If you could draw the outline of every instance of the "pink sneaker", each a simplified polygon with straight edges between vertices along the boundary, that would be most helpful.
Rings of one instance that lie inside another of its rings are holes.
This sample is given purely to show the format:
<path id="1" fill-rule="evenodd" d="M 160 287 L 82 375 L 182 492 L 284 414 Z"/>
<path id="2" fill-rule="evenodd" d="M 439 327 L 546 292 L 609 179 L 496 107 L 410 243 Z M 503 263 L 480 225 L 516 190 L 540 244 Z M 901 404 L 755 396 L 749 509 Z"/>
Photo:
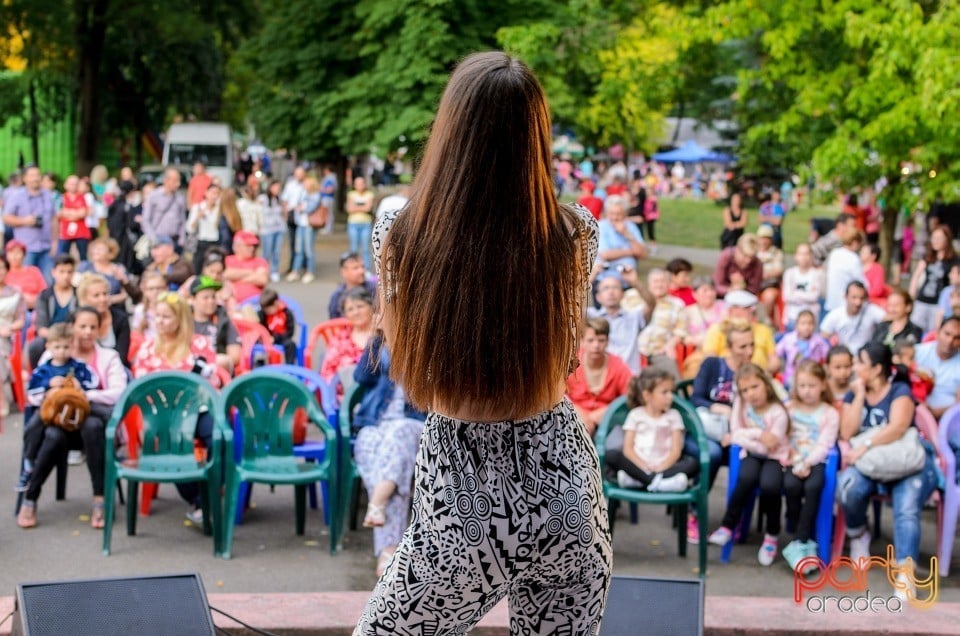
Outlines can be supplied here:
<path id="1" fill-rule="evenodd" d="M 698 520 L 696 516 L 692 514 L 688 514 L 687 525 L 686 532 L 687 530 L 687 543 L 696 545 L 700 543 L 699 531 Z"/>

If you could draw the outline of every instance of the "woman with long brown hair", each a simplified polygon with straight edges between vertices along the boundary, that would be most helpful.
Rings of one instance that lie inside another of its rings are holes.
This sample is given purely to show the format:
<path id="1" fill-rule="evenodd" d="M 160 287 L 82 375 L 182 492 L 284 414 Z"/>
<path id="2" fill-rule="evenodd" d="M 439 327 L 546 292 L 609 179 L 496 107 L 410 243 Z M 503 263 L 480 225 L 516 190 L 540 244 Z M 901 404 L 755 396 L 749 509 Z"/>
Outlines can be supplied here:
<path id="1" fill-rule="evenodd" d="M 924 258 L 917 263 L 909 285 L 909 293 L 915 300 L 911 320 L 926 332 L 932 331 L 936 328 L 937 305 L 941 291 L 949 284 L 949 271 L 957 258 L 953 245 L 953 237 L 949 227 L 945 225 L 940 225 L 931 230 Z"/>
<path id="2" fill-rule="evenodd" d="M 408 207 L 383 216 L 373 233 L 373 245 L 380 268 L 384 331 L 392 353 L 390 376 L 405 388 L 410 403 L 428 412 L 417 461 L 412 521 L 364 611 L 355 633 L 466 633 L 500 599 L 509 594 L 513 632 L 597 634 L 609 583 L 612 555 L 598 462 L 591 439 L 564 394 L 565 378 L 574 370 L 590 267 L 597 254 L 597 227 L 588 210 L 561 208 L 552 190 L 550 154 L 550 120 L 544 93 L 528 67 L 500 52 L 472 54 L 458 66 L 445 90 Z"/>

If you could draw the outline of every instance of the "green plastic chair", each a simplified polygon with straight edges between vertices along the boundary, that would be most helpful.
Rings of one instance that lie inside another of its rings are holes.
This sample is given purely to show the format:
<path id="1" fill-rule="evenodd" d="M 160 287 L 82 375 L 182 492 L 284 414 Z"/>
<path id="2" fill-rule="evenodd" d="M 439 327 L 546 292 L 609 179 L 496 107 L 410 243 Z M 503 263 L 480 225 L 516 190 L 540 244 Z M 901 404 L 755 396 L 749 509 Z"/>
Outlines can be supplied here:
<path id="1" fill-rule="evenodd" d="M 342 513 L 338 528 L 342 531 L 343 525 L 348 519 L 350 530 L 356 530 L 357 504 L 361 482 L 361 478 L 353 458 L 353 445 L 352 424 L 354 412 L 367 392 L 367 388 L 356 384 L 349 388 L 343 398 L 339 411 L 339 430 L 341 442 L 340 473 Z"/>
<path id="2" fill-rule="evenodd" d="M 673 392 L 678 396 L 688 401 L 689 401 L 693 393 L 693 386 L 694 380 L 690 379 L 686 380 L 683 380 L 677 383 Z"/>
<path id="3" fill-rule="evenodd" d="M 231 558 L 233 535 L 241 481 L 272 485 L 293 485 L 295 489 L 295 515 L 297 536 L 303 536 L 305 528 L 307 485 L 323 480 L 330 482 L 328 502 L 331 508 L 330 553 L 336 552 L 339 535 L 333 529 L 338 518 L 339 498 L 338 486 L 339 442 L 335 431 L 325 418 L 313 394 L 300 382 L 283 373 L 264 369 L 238 377 L 222 393 L 222 412 L 236 427 L 235 437 L 242 451 L 234 461 L 234 451 L 230 448 L 227 462 L 224 518 L 221 556 L 225 559 Z M 294 454 L 293 434 L 294 414 L 301 408 L 305 409 L 309 420 L 322 431 L 331 450 L 320 463 L 301 462 Z"/>
<path id="4" fill-rule="evenodd" d="M 673 406 L 680 414 L 687 432 L 698 441 L 700 473 L 694 486 L 686 491 L 674 493 L 649 492 L 635 489 L 622 488 L 614 481 L 608 481 L 605 462 L 606 440 L 611 431 L 625 422 L 629 410 L 625 396 L 621 396 L 610 404 L 594 436 L 596 448 L 604 475 L 603 490 L 608 502 L 610 528 L 613 532 L 618 501 L 641 504 L 662 504 L 671 506 L 677 531 L 678 555 L 685 558 L 687 545 L 686 522 L 688 506 L 692 505 L 697 509 L 700 536 L 699 549 L 699 577 L 706 578 L 707 545 L 708 497 L 709 454 L 707 440 L 698 417 L 692 406 L 684 399 L 674 396 Z"/>
<path id="5" fill-rule="evenodd" d="M 105 483 L 114 483 L 120 478 L 128 481 L 127 522 L 127 535 L 135 536 L 138 506 L 138 486 L 140 482 L 165 483 L 206 482 L 207 488 L 201 490 L 204 534 L 214 536 L 214 555 L 219 555 L 222 517 L 221 481 L 224 446 L 232 444 L 232 433 L 225 423 L 219 395 L 207 380 L 198 375 L 176 371 L 152 373 L 128 385 L 114 409 L 106 430 Z M 142 445 L 138 459 L 121 461 L 115 458 L 114 442 L 117 428 L 132 408 L 139 408 L 142 415 Z M 194 453 L 194 439 L 198 416 L 202 409 L 206 409 L 214 419 L 213 448 L 209 449 L 206 463 L 198 463 Z M 115 510 L 113 496 L 105 498 L 105 519 L 103 545 L 103 555 L 110 555 L 112 529 Z"/>

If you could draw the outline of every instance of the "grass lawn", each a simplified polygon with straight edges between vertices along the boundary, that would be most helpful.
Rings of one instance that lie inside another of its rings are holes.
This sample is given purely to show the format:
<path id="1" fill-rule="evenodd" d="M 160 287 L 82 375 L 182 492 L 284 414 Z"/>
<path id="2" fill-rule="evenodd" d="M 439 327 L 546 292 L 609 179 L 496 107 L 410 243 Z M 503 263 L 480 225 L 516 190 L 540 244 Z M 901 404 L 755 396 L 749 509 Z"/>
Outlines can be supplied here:
<path id="1" fill-rule="evenodd" d="M 722 205 L 706 200 L 697 201 L 686 199 L 660 199 L 661 216 L 656 225 L 656 234 L 657 242 L 667 245 L 677 245 L 715 249 L 719 249 L 719 239 L 722 229 Z M 807 241 L 810 230 L 810 219 L 817 217 L 834 217 L 840 212 L 839 208 L 827 206 L 815 206 L 811 208 L 805 205 L 787 214 L 783 229 L 784 248 L 787 253 L 792 253 L 798 243 Z M 758 210 L 754 208 L 747 208 L 748 220 L 747 231 L 755 232 L 758 226 Z"/>

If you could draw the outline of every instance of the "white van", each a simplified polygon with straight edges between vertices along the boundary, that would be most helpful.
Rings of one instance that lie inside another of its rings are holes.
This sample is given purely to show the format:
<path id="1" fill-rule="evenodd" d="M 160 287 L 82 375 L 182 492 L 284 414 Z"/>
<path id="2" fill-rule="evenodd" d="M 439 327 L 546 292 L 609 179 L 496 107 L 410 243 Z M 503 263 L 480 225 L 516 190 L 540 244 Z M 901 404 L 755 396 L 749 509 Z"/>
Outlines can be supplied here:
<path id="1" fill-rule="evenodd" d="M 168 129 L 164 142 L 162 161 L 163 165 L 185 166 L 190 167 L 197 162 L 203 163 L 210 175 L 218 178 L 224 187 L 232 186 L 234 179 L 234 161 L 230 126 L 223 123 L 211 122 L 175 123 Z"/>

